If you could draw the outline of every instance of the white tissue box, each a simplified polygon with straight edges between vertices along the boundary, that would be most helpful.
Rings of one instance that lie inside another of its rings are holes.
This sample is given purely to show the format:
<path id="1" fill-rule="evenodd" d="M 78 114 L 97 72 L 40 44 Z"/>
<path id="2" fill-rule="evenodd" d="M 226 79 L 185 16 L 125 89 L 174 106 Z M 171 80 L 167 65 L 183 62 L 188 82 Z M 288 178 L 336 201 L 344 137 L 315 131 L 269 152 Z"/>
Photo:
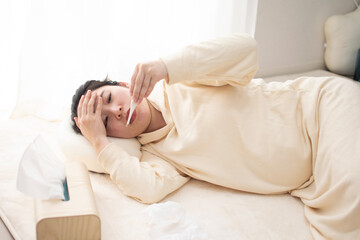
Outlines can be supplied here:
<path id="1" fill-rule="evenodd" d="M 38 240 L 43 239 L 64 239 L 68 240 L 73 239 L 101 239 L 101 224 L 90 180 L 88 171 L 84 164 L 79 162 L 70 162 L 65 164 L 65 171 L 67 180 L 69 195 L 69 201 L 55 200 L 35 200 L 36 235 Z"/>

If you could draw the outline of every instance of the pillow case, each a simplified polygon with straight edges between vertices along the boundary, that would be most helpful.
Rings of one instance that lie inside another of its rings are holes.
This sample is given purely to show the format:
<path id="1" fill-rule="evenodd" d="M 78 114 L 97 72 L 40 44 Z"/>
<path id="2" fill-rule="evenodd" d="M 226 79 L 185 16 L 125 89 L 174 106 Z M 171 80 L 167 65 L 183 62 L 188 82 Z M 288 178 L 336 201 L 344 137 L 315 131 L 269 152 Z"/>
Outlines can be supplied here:
<path id="1" fill-rule="evenodd" d="M 328 69 L 333 72 L 343 75 L 351 76 L 354 74 L 356 62 L 357 52 L 360 47 L 360 8 L 357 8 L 356 10 L 350 13 L 343 15 L 336 15 L 329 17 L 325 23 L 325 37 L 327 46 L 325 52 L 325 62 Z"/>
<path id="2" fill-rule="evenodd" d="M 100 164 L 97 159 L 97 154 L 95 150 L 87 139 L 80 134 L 76 134 L 72 128 L 70 118 L 65 118 L 61 123 L 58 129 L 57 134 L 57 140 L 60 148 L 68 161 L 79 161 L 84 163 L 90 171 L 101 173 L 107 173 Z M 122 149 L 132 156 L 141 157 L 140 144 L 136 138 L 129 139 L 113 138 L 109 138 L 111 142 L 113 142 L 120 145 Z"/>

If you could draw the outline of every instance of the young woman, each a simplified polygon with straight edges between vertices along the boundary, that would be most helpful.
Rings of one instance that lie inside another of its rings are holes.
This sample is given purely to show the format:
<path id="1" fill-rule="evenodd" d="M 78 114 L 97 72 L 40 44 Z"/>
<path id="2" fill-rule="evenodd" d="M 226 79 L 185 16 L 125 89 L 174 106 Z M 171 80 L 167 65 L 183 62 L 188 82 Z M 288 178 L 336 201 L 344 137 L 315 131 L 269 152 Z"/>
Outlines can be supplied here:
<path id="1" fill-rule="evenodd" d="M 91 81 L 79 88 L 73 99 L 73 111 L 74 127 L 87 138 L 99 154 L 98 160 L 125 194 L 145 203 L 157 202 L 186 183 L 191 177 L 238 190 L 263 194 L 289 193 L 302 199 L 305 205 L 305 214 L 310 223 L 311 231 L 315 239 L 360 239 L 360 85 L 354 81 L 337 78 L 302 78 L 282 83 L 265 83 L 260 80 L 252 80 L 257 68 L 257 44 L 252 38 L 242 35 L 234 35 L 189 46 L 179 52 L 152 62 L 137 65 L 131 80 L 131 89 L 109 81 Z M 142 146 L 142 157 L 138 159 L 125 153 L 120 146 L 111 143 L 107 136 L 126 138 L 137 137 Z M 126 125 L 131 99 L 139 103 L 128 127 Z"/>

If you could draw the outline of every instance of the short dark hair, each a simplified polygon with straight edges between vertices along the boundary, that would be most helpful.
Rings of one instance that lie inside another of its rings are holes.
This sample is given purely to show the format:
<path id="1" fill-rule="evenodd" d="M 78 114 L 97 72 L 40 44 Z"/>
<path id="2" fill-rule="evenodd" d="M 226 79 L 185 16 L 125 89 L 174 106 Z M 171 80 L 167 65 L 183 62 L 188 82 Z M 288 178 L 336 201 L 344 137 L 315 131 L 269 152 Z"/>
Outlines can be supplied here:
<path id="1" fill-rule="evenodd" d="M 71 113 L 72 127 L 73 129 L 76 133 L 81 134 L 81 132 L 79 128 L 78 128 L 74 119 L 74 117 L 77 117 L 77 109 L 81 96 L 85 94 L 88 90 L 95 90 L 103 86 L 109 85 L 116 86 L 120 86 L 119 82 L 113 81 L 109 79 L 107 77 L 103 80 L 89 80 L 87 81 L 78 88 L 72 98 Z"/>

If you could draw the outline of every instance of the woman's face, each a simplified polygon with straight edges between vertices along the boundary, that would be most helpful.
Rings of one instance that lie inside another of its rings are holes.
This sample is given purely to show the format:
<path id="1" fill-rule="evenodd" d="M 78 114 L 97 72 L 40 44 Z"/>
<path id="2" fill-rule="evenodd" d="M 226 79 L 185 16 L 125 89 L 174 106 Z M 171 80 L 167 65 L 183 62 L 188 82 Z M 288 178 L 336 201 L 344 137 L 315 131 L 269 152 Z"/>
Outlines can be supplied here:
<path id="1" fill-rule="evenodd" d="M 148 127 L 150 123 L 151 119 L 151 114 L 150 109 L 146 100 L 141 102 L 135 109 L 128 127 L 126 125 L 128 118 L 130 110 L 131 100 L 129 89 L 125 87 L 107 85 L 94 90 L 98 95 L 102 97 L 102 101 L 103 103 L 101 117 L 106 129 L 107 136 L 111 137 L 128 138 L 136 137 L 145 131 Z"/>

